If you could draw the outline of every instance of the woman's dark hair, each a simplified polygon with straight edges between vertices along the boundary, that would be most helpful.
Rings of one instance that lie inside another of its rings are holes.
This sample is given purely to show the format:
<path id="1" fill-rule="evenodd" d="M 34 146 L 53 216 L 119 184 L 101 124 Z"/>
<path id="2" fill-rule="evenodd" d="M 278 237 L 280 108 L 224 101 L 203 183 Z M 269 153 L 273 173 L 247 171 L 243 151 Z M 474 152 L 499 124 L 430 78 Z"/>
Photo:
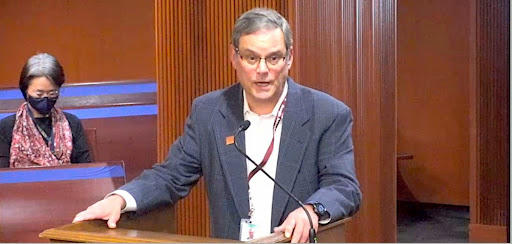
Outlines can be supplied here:
<path id="1" fill-rule="evenodd" d="M 61 65 L 56 58 L 51 55 L 47 53 L 39 53 L 29 58 L 26 63 L 23 67 L 20 75 L 19 84 L 19 88 L 23 95 L 26 100 L 27 96 L 26 92 L 31 82 L 35 78 L 40 77 L 44 77 L 53 82 L 59 89 L 65 81 L 65 76 L 64 71 Z"/>

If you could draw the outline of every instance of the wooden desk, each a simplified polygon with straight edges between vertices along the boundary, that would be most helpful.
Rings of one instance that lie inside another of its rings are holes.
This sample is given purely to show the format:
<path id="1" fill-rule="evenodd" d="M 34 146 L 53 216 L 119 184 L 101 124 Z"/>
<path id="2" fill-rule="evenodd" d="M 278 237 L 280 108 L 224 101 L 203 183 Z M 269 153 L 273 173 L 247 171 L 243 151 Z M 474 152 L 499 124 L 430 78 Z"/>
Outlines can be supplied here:
<path id="1" fill-rule="evenodd" d="M 0 242 L 43 242 L 48 240 L 39 239 L 38 234 L 45 229 L 71 222 L 75 214 L 102 198 L 108 193 L 116 189 L 125 183 L 124 162 L 106 162 L 104 163 L 74 164 L 67 166 L 18 169 L 0 169 Z"/>

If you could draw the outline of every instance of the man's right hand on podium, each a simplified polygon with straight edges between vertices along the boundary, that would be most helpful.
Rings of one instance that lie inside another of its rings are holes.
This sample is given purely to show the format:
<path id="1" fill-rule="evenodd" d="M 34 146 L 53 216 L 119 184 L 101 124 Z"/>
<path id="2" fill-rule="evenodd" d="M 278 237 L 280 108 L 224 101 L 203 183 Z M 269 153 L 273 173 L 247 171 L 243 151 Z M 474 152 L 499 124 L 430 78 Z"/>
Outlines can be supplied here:
<path id="1" fill-rule="evenodd" d="M 125 200 L 119 195 L 113 194 L 102 200 L 97 202 L 90 206 L 85 210 L 77 214 L 73 220 L 73 223 L 87 220 L 100 219 L 107 220 L 107 224 L 109 228 L 116 228 L 116 224 L 120 218 L 121 210 L 125 208 L 126 204 Z"/>

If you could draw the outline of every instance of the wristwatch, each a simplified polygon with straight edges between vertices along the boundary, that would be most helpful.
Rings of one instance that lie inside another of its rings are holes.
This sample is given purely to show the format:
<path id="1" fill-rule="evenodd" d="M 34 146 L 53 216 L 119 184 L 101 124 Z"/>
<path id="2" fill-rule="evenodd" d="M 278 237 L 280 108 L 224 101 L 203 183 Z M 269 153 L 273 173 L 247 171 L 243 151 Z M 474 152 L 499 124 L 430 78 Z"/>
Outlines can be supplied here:
<path id="1" fill-rule="evenodd" d="M 330 219 L 330 215 L 327 210 L 322 204 L 318 202 L 314 202 L 313 204 L 312 202 L 313 209 L 314 211 L 317 215 L 319 219 L 319 221 L 323 221 L 329 219 Z"/>

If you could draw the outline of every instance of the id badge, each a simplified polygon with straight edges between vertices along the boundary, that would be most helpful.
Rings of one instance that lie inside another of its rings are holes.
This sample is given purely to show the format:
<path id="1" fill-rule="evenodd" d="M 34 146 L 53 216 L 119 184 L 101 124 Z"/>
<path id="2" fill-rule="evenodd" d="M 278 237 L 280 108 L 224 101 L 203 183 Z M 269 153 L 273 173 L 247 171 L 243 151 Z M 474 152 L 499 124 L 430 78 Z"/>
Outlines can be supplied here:
<path id="1" fill-rule="evenodd" d="M 240 241 L 249 241 L 253 239 L 254 239 L 254 237 L 256 226 L 254 223 L 252 223 L 250 219 L 241 219 L 240 226 Z"/>

